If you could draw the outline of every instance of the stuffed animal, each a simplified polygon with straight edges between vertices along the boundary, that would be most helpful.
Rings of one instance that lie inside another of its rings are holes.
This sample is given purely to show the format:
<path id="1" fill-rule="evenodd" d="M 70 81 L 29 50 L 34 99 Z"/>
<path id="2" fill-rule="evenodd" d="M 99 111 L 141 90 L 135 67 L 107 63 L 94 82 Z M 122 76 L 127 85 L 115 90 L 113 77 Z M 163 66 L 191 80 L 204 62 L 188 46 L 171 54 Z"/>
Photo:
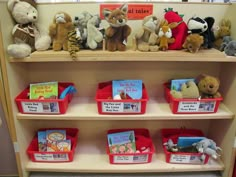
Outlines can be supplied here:
<path id="1" fill-rule="evenodd" d="M 126 24 L 128 19 L 127 16 L 128 9 L 128 5 L 127 4 L 123 4 L 120 8 L 114 9 L 116 10 L 103 9 L 103 14 L 106 20 L 109 24 L 110 26 L 106 29 L 105 33 L 106 37 L 106 47 L 108 51 L 114 51 L 118 50 L 120 51 L 124 51 L 126 50 L 127 40 L 128 37 L 131 33 L 131 28 Z"/>
<path id="2" fill-rule="evenodd" d="M 63 50 L 67 51 L 68 49 L 68 32 L 72 30 L 73 30 L 74 27 L 72 23 L 72 19 L 71 19 L 70 15 L 65 12 L 60 12 L 56 13 L 53 19 L 53 23 L 49 26 L 49 35 L 50 35 L 53 42 L 53 50 L 55 51 L 59 51 L 63 49 Z"/>
<path id="3" fill-rule="evenodd" d="M 83 43 L 82 36 L 81 38 L 80 31 L 78 31 L 78 28 L 75 28 L 73 29 L 70 31 L 69 31 L 67 36 L 68 38 L 68 51 L 70 55 L 73 60 L 76 60 L 77 58 L 76 51 L 77 53 L 80 49 Z"/>
<path id="4" fill-rule="evenodd" d="M 169 50 L 168 49 L 169 44 L 173 43 L 175 42 L 175 38 L 172 37 L 172 29 L 176 27 L 177 25 L 178 27 L 178 23 L 176 22 L 175 22 L 168 24 L 168 21 L 164 19 L 165 20 L 162 20 L 160 29 L 158 35 L 157 44 L 159 44 L 159 49 L 165 51 Z"/>
<path id="5" fill-rule="evenodd" d="M 87 37 L 87 44 L 90 49 L 95 49 L 97 48 L 99 43 L 102 43 L 103 39 L 103 34 L 99 28 L 101 23 L 101 20 L 99 16 L 98 15 L 94 15 L 93 17 L 88 20 L 87 27 L 88 34 Z"/>
<path id="6" fill-rule="evenodd" d="M 236 56 L 236 40 L 232 40 L 232 42 L 231 40 L 225 48 L 224 51 L 226 55 L 231 56 Z"/>
<path id="7" fill-rule="evenodd" d="M 196 86 L 195 82 L 191 81 L 188 81 L 188 82 L 181 85 L 181 91 L 171 90 L 170 94 L 175 98 L 179 99 L 186 98 L 197 98 L 201 95 L 199 95 L 199 91 L 197 85 Z"/>
<path id="8" fill-rule="evenodd" d="M 81 12 L 83 13 L 78 14 L 78 16 L 75 16 L 74 21 L 74 25 L 76 29 L 79 33 L 80 37 L 82 40 L 82 45 L 80 47 L 84 49 L 88 49 L 89 47 L 87 43 L 87 38 L 88 34 L 87 27 L 88 22 L 93 16 L 89 12 L 85 11 Z"/>
<path id="9" fill-rule="evenodd" d="M 202 34 L 204 38 L 204 41 L 203 46 L 206 50 L 207 49 L 213 48 L 215 39 L 214 30 L 213 32 L 213 27 L 215 20 L 213 17 L 207 17 L 203 19 L 207 22 L 208 26 L 207 30 L 204 32 Z"/>
<path id="10" fill-rule="evenodd" d="M 173 50 L 177 50 L 182 49 L 182 46 L 187 36 L 188 28 L 185 22 L 184 23 L 182 16 L 184 15 L 179 15 L 178 12 L 174 12 L 172 8 L 167 8 L 169 9 L 165 9 L 166 14 L 165 12 L 164 18 L 168 21 L 168 23 L 176 22 L 179 24 L 174 28 L 172 30 L 172 35 L 174 39 L 175 37 L 175 42 L 169 44 L 168 49 Z"/>
<path id="11" fill-rule="evenodd" d="M 157 44 L 157 40 L 158 36 L 157 33 L 159 29 L 160 21 L 157 17 L 153 15 L 148 15 L 150 16 L 146 16 L 143 20 L 142 27 L 135 35 L 135 42 L 134 40 L 135 49 L 138 48 L 138 50 L 143 51 L 158 51 L 159 48 Z"/>
<path id="12" fill-rule="evenodd" d="M 151 138 L 143 136 L 144 135 L 135 135 L 136 152 L 137 153 L 142 153 L 147 152 L 145 153 L 150 152 L 152 144 L 152 142 Z"/>
<path id="13" fill-rule="evenodd" d="M 230 36 L 231 34 L 231 24 L 230 20 L 222 19 L 222 21 L 220 23 L 219 30 L 218 30 L 216 35 L 215 36 L 216 40 L 215 38 L 214 46 L 216 49 L 220 49 L 220 47 L 223 41 L 223 37 L 226 36 Z"/>
<path id="14" fill-rule="evenodd" d="M 201 98 L 217 98 L 221 97 L 221 95 L 218 90 L 219 90 L 220 82 L 221 81 L 217 78 L 216 77 L 204 74 L 200 74 L 196 79 L 197 84 L 200 94 Z"/>
<path id="15" fill-rule="evenodd" d="M 204 19 L 203 19 L 199 17 L 194 17 L 190 18 L 187 24 L 189 31 L 190 34 L 196 33 L 202 35 L 204 39 L 203 48 L 208 49 L 213 47 L 213 42 L 214 44 L 215 39 L 213 31 L 213 26 L 215 21 L 213 17 L 207 17 Z"/>
<path id="16" fill-rule="evenodd" d="M 46 31 L 45 31 L 37 24 L 38 18 L 38 11 L 36 5 L 36 3 L 32 0 L 8 0 L 8 8 L 10 12 L 16 23 L 12 31 L 13 41 L 14 39 L 14 44 L 10 44 L 7 49 L 8 54 L 12 57 L 17 58 L 24 58 L 30 55 L 33 51 L 37 50 L 38 51 L 43 51 L 49 49 L 51 42 L 51 40 Z"/>
<path id="17" fill-rule="evenodd" d="M 202 45 L 204 40 L 203 38 L 204 37 L 198 34 L 191 34 L 189 35 L 188 35 L 183 45 L 183 48 L 188 50 L 189 52 L 194 53 L 198 52 Z"/>
<path id="18" fill-rule="evenodd" d="M 220 51 L 224 51 L 225 47 L 229 44 L 229 42 L 233 40 L 234 39 L 230 36 L 225 36 L 224 35 L 223 40 L 221 44 L 219 49 Z"/>
<path id="19" fill-rule="evenodd" d="M 193 17 L 189 19 L 187 23 L 188 31 L 188 33 L 195 33 L 200 34 L 206 31 L 208 27 L 208 26 L 207 22 L 203 19 L 199 17 Z"/>

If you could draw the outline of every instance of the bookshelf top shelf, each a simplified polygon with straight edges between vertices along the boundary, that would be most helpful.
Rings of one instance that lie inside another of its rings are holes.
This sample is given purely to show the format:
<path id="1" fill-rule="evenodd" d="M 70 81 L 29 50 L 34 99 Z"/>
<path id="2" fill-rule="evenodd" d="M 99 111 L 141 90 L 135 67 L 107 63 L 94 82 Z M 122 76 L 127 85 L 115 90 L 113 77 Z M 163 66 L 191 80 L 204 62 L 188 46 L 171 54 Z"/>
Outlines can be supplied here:
<path id="1" fill-rule="evenodd" d="M 90 62 L 97 61 L 186 61 L 209 62 L 236 62 L 236 57 L 231 57 L 227 56 L 222 52 L 215 49 L 209 49 L 207 50 L 201 50 L 197 53 L 193 54 L 182 50 L 171 50 L 164 52 L 165 51 L 151 52 L 143 52 L 131 50 L 128 50 L 124 52 L 120 52 L 118 51 L 112 52 L 100 50 L 82 50 L 76 53 L 78 57 L 76 61 L 92 61 Z M 38 51 L 32 53 L 31 56 L 23 59 L 16 59 L 10 58 L 8 62 L 76 62 L 69 57 L 69 52 L 65 51 L 55 51 L 49 50 L 47 51 L 42 51 L 38 52 Z"/>

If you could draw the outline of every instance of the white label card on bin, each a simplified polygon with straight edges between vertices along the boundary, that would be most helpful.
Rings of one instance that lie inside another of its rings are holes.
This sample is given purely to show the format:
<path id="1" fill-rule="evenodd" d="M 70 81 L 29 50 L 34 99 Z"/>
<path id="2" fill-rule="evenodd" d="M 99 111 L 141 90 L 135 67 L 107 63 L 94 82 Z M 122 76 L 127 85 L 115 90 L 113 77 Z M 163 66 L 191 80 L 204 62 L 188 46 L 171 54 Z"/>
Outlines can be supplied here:
<path id="1" fill-rule="evenodd" d="M 102 112 L 111 113 L 137 113 L 141 112 L 141 102 L 102 102 Z"/>
<path id="2" fill-rule="evenodd" d="M 68 154 L 47 154 L 39 153 L 35 153 L 34 156 L 36 161 L 69 161 Z"/>
<path id="3" fill-rule="evenodd" d="M 23 112 L 26 113 L 59 113 L 59 107 L 57 102 L 22 102 L 21 105 L 22 103 Z"/>
<path id="4" fill-rule="evenodd" d="M 114 156 L 114 163 L 143 163 L 148 162 L 148 154 L 144 155 L 140 155 L 130 156 Z"/>
<path id="5" fill-rule="evenodd" d="M 190 155 L 178 155 L 172 154 L 170 158 L 170 162 L 173 163 L 190 163 Z"/>
<path id="6" fill-rule="evenodd" d="M 205 102 L 197 101 L 180 101 L 179 104 L 178 108 L 178 112 L 214 112 L 215 107 L 216 103 L 216 101 L 203 101 Z"/>

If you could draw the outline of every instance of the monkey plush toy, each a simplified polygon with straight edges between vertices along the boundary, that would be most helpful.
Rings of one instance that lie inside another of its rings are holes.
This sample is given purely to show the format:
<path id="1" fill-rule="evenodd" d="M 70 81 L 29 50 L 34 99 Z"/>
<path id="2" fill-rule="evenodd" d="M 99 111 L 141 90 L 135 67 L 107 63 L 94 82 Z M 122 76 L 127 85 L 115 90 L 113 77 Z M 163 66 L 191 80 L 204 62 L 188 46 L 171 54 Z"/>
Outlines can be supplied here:
<path id="1" fill-rule="evenodd" d="M 53 42 L 53 46 L 52 46 L 54 51 L 58 51 L 63 50 L 67 51 L 68 49 L 68 32 L 73 29 L 73 25 L 72 20 L 69 14 L 68 14 L 64 12 L 59 12 L 54 16 L 53 23 L 50 25 L 49 30 L 49 35 L 50 35 Z"/>

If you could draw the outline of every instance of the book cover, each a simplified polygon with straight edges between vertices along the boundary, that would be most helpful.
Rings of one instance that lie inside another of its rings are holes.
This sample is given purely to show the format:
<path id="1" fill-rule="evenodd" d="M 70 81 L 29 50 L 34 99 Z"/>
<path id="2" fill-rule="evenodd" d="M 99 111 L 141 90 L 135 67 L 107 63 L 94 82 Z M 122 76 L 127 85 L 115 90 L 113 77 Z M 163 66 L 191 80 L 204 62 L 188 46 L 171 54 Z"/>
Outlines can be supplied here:
<path id="1" fill-rule="evenodd" d="M 46 130 L 46 134 L 47 146 L 47 151 L 50 152 L 59 151 L 58 147 L 57 146 L 57 142 L 59 141 L 66 140 L 66 130 Z"/>
<path id="2" fill-rule="evenodd" d="M 109 148 L 110 149 L 110 153 L 114 154 L 121 153 L 134 153 L 136 152 L 135 137 L 134 131 L 126 131 L 122 132 L 109 134 L 107 135 Z"/>
<path id="3" fill-rule="evenodd" d="M 47 151 L 47 146 L 46 135 L 46 131 L 38 131 L 37 136 L 38 134 L 38 148 L 39 152 L 43 152 Z"/>
<path id="4" fill-rule="evenodd" d="M 191 78 L 187 79 L 177 79 L 171 80 L 171 90 L 181 91 L 181 88 L 182 84 L 187 82 L 188 81 L 195 81 L 195 79 L 194 78 Z"/>
<path id="5" fill-rule="evenodd" d="M 193 143 L 199 142 L 200 141 L 206 138 L 204 137 L 179 137 L 177 142 L 177 146 L 180 147 L 189 147 L 193 145 Z"/>
<path id="6" fill-rule="evenodd" d="M 58 82 L 45 82 L 43 83 L 38 83 L 30 84 L 30 99 L 54 99 L 58 98 Z"/>
<path id="7" fill-rule="evenodd" d="M 57 141 L 57 147 L 58 151 L 60 151 L 67 152 L 71 150 L 71 140 L 59 140 L 61 141 Z"/>
<path id="8" fill-rule="evenodd" d="M 117 96 L 123 97 L 121 96 L 124 95 L 125 95 L 126 98 L 137 99 L 141 99 L 142 97 L 142 80 L 113 80 L 112 83 L 112 89 L 113 99 L 118 97 Z"/>

